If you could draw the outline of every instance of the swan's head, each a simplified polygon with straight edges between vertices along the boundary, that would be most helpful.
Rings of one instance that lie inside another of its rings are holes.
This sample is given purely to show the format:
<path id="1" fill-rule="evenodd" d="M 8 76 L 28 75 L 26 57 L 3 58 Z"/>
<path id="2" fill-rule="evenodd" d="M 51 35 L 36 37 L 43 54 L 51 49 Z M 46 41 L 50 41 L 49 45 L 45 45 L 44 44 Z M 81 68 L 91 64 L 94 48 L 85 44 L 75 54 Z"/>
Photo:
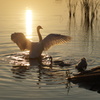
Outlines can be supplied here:
<path id="1" fill-rule="evenodd" d="M 43 29 L 42 26 L 38 25 L 40 26 L 37 26 L 38 31 L 39 29 Z"/>
<path id="2" fill-rule="evenodd" d="M 27 45 L 28 41 L 23 33 L 16 32 L 12 34 L 11 35 L 11 40 L 18 45 L 18 46 L 21 50 L 25 50 Z"/>

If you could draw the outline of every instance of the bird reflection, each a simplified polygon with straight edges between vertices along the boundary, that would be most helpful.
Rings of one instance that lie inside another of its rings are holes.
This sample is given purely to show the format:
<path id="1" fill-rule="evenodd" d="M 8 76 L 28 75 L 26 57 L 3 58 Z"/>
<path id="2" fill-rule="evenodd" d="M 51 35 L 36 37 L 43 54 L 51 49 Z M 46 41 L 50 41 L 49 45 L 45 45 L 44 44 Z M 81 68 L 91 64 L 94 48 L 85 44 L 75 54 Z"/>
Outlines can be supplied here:
<path id="1" fill-rule="evenodd" d="M 77 80 L 77 83 L 76 80 L 72 81 L 69 82 L 71 82 L 78 85 L 80 89 L 81 88 L 82 88 L 92 91 L 97 91 L 95 92 L 100 93 L 100 78 L 99 80 L 93 81 L 87 81 L 89 82 L 85 81 L 81 82 Z"/>
<path id="2" fill-rule="evenodd" d="M 95 92 L 100 93 L 100 75 L 99 70 L 100 72 L 100 66 L 85 71 L 74 75 L 74 73 L 73 75 L 71 71 L 70 73 L 70 67 L 69 69 L 65 67 L 66 69 L 66 70 L 62 68 L 64 67 L 57 66 L 60 64 L 59 63 L 63 62 L 61 61 L 55 61 L 52 63 L 52 68 L 48 65 L 44 65 L 39 63 L 39 60 L 35 59 L 34 60 L 32 59 L 27 59 L 27 62 L 31 64 L 29 65 L 20 64 L 18 63 L 20 65 L 13 66 L 12 70 L 13 74 L 13 78 L 14 77 L 17 79 L 27 79 L 27 77 L 31 77 L 32 81 L 33 79 L 33 75 L 35 75 L 35 81 L 37 78 L 37 82 L 36 80 L 35 82 L 38 88 L 42 88 L 44 84 L 45 85 L 58 85 L 59 87 L 59 84 L 63 84 L 65 87 L 67 91 L 68 94 L 71 91 L 72 85 L 71 83 L 76 84 L 80 87 L 78 88 L 83 88 L 93 91 L 97 91 Z M 56 62 L 56 66 L 55 64 L 54 62 Z M 58 65 L 57 64 L 57 62 L 58 62 Z M 56 67 L 53 67 L 54 66 Z"/>
<path id="3" fill-rule="evenodd" d="M 84 88 L 92 91 L 97 91 L 97 93 L 100 93 L 100 81 L 96 81 L 98 82 L 95 81 L 93 82 L 88 82 L 78 83 L 78 84 L 80 88 Z"/>
<path id="4" fill-rule="evenodd" d="M 95 92 L 100 93 L 100 66 L 95 67 L 88 70 L 86 70 L 87 66 L 87 63 L 85 58 L 84 58 L 80 60 L 82 61 L 77 65 L 79 66 L 76 66 L 77 70 L 81 73 L 75 74 L 74 75 L 74 76 L 68 78 L 69 81 L 73 83 L 78 85 L 80 88 L 84 88 L 92 91 L 97 91 Z"/>
<path id="5" fill-rule="evenodd" d="M 42 56 L 42 61 L 38 58 L 33 59 L 25 58 L 22 57 L 22 60 L 18 61 L 20 60 L 18 60 L 14 62 L 13 63 L 14 67 L 13 65 L 12 68 L 13 73 L 18 73 L 16 74 L 20 73 L 23 73 L 32 68 L 34 68 L 34 66 L 38 66 L 39 68 L 39 69 L 44 67 L 45 66 L 49 66 L 47 67 L 52 68 L 52 57 L 50 56 Z"/>
<path id="6" fill-rule="evenodd" d="M 43 63 L 41 64 L 38 59 L 33 59 L 35 60 L 31 59 L 26 59 L 26 62 L 30 63 L 29 64 L 29 65 L 25 63 L 18 63 L 18 65 L 14 63 L 16 65 L 13 65 L 11 70 L 13 74 L 13 76 L 16 80 L 21 79 L 19 80 L 23 79 L 27 79 L 27 77 L 33 77 L 34 74 L 35 76 L 35 81 L 37 78 L 36 84 L 38 88 L 43 88 L 41 87 L 45 84 L 46 85 L 57 85 L 61 84 L 65 85 L 65 88 L 69 90 L 71 88 L 69 88 L 70 86 L 68 81 L 66 81 L 66 76 L 68 76 L 69 72 L 67 72 L 68 70 L 61 69 L 61 67 L 59 66 L 54 65 L 54 63 L 52 63 L 52 67 L 51 69 L 51 65 L 49 61 L 51 60 L 51 56 L 49 59 L 48 57 L 43 59 Z M 46 64 L 45 61 L 49 62 L 47 64 L 49 65 L 43 65 Z M 54 66 L 56 67 L 53 67 Z"/>

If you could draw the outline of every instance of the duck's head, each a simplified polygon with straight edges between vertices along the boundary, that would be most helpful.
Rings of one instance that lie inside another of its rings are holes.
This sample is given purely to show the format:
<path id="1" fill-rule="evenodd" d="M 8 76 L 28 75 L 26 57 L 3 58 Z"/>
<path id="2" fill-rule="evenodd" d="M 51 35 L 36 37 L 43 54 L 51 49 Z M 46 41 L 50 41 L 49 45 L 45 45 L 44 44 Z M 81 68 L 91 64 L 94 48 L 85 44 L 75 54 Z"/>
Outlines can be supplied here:
<path id="1" fill-rule="evenodd" d="M 86 61 L 86 58 L 82 58 L 81 61 Z"/>

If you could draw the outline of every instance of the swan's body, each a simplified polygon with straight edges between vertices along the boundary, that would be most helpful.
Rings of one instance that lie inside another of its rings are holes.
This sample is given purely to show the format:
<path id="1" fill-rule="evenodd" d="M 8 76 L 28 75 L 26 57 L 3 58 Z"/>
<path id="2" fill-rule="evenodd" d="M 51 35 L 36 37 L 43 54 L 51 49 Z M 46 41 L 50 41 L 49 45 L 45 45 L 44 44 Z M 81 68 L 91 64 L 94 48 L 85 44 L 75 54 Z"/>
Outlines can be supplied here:
<path id="1" fill-rule="evenodd" d="M 21 51 L 22 50 L 26 50 L 24 49 L 29 50 L 30 50 L 29 57 L 30 58 L 36 58 L 41 57 L 42 52 L 47 50 L 52 46 L 58 44 L 64 43 L 69 41 L 70 39 L 71 41 L 71 37 L 69 36 L 62 35 L 58 34 L 51 34 L 47 35 L 43 40 L 39 30 L 43 28 L 40 26 L 37 27 L 37 31 L 39 38 L 39 42 L 32 42 L 26 38 L 24 34 L 22 33 L 15 33 L 11 34 L 11 40 L 15 43 L 17 44 Z"/>

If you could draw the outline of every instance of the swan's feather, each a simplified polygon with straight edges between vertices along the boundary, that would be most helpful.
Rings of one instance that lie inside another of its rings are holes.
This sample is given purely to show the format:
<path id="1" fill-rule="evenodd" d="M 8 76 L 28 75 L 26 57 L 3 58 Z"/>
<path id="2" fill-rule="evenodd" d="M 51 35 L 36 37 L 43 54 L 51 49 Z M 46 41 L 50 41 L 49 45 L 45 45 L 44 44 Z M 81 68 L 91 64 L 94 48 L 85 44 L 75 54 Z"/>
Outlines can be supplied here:
<path id="1" fill-rule="evenodd" d="M 24 34 L 22 33 L 15 33 L 11 34 L 11 39 L 13 42 L 17 44 L 20 49 L 21 50 L 25 50 L 27 45 L 27 40 Z"/>
<path id="2" fill-rule="evenodd" d="M 58 44 L 65 43 L 71 40 L 71 38 L 72 37 L 63 35 L 57 34 L 50 34 L 42 40 L 43 46 L 44 46 L 44 50 L 48 50 L 50 47 Z"/>
<path id="3" fill-rule="evenodd" d="M 25 50 L 26 49 L 30 50 L 29 57 L 31 58 L 35 58 L 40 57 L 42 52 L 44 51 L 42 50 L 48 50 L 51 46 L 59 44 L 68 42 L 68 41 L 72 39 L 70 38 L 72 37 L 58 34 L 50 34 L 41 41 L 39 42 L 32 42 L 26 38 L 24 34 L 22 33 L 14 33 L 12 34 L 11 35 L 11 40 L 18 45 L 18 46 L 21 50 Z"/>

